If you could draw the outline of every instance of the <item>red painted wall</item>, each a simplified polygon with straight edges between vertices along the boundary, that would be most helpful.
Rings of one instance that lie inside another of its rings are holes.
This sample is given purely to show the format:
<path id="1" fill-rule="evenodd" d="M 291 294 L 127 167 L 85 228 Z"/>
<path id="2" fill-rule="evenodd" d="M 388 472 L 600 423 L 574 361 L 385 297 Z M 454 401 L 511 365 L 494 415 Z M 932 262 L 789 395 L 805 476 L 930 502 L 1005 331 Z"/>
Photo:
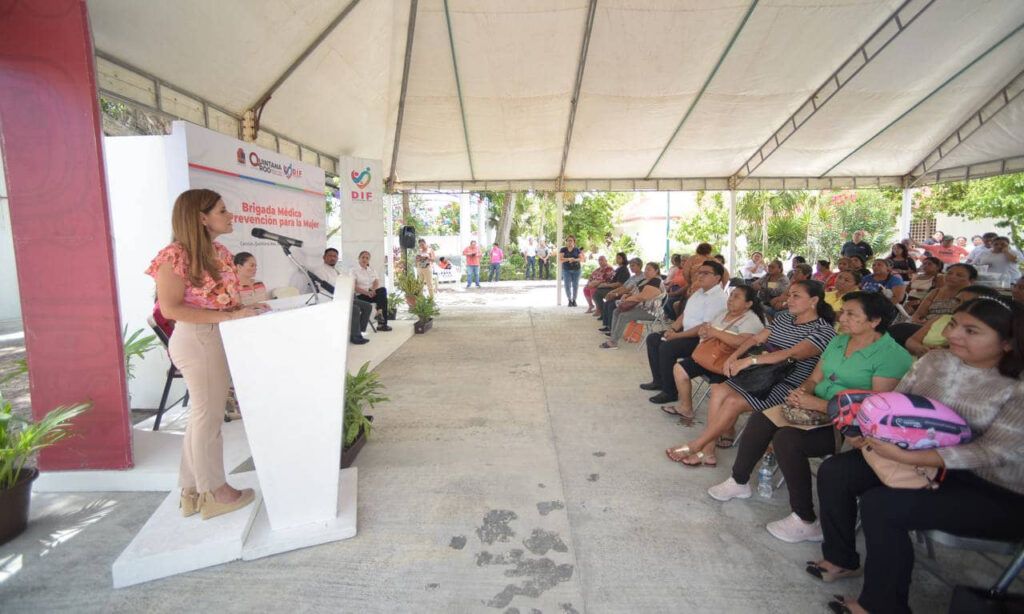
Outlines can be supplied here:
<path id="1" fill-rule="evenodd" d="M 110 223 L 101 146 L 101 132 L 91 34 L 84 0 L 0 0 L 0 138 L 5 166 L 29 366 L 33 414 L 37 418 L 58 405 L 90 400 L 95 406 L 75 421 L 75 436 L 43 452 L 39 464 L 43 470 L 128 468 L 132 465 L 131 438 Z"/>

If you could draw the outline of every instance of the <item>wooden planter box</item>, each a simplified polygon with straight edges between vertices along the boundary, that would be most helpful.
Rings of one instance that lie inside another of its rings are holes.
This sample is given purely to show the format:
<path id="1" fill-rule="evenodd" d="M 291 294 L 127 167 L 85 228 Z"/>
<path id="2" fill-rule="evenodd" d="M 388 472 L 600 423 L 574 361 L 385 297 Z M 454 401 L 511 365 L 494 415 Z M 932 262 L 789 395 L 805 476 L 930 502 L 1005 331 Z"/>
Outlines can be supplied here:
<path id="1" fill-rule="evenodd" d="M 425 321 L 420 320 L 414 323 L 414 332 L 417 334 L 423 334 L 432 328 L 433 319 L 432 318 Z"/>
<path id="2" fill-rule="evenodd" d="M 365 430 L 361 429 L 359 434 L 350 446 L 343 447 L 340 462 L 340 468 L 344 469 L 350 467 L 355 460 L 362 448 L 365 444 L 367 439 Z M 367 420 L 373 422 L 373 416 L 367 416 Z"/>

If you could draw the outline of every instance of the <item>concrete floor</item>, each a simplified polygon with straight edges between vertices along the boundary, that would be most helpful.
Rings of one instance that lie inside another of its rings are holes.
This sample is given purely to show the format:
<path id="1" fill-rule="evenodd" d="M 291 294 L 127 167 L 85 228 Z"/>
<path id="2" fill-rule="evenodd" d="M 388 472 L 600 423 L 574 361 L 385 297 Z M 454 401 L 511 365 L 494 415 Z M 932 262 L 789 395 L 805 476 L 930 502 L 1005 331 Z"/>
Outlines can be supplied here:
<path id="1" fill-rule="evenodd" d="M 553 307 L 553 283 L 505 282 L 479 290 L 445 289 L 439 295 L 443 312 L 428 335 L 417 335 L 378 368 L 392 401 L 377 409 L 374 436 L 359 456 L 359 534 L 353 539 L 250 562 L 238 562 L 115 591 L 111 588 L 111 564 L 163 498 L 163 494 L 103 493 L 35 496 L 29 531 L 0 549 L 0 612 L 122 612 L 243 611 L 572 613 L 577 612 L 823 612 L 832 593 L 857 594 L 860 580 L 823 586 L 805 574 L 802 563 L 821 554 L 817 545 L 789 545 L 771 538 L 763 524 L 789 513 L 784 491 L 769 500 L 753 499 L 722 504 L 709 499 L 704 489 L 726 477 L 734 452 L 721 453 L 719 468 L 689 469 L 666 460 L 661 450 L 693 434 L 650 405 L 636 384 L 648 380 L 645 357 L 631 345 L 615 351 L 600 351 L 596 324 L 577 309 Z M 939 548 L 939 563 L 946 573 L 977 584 L 989 584 L 998 572 L 993 562 Z M 912 604 L 917 611 L 945 611 L 952 591 L 947 585 L 920 569 L 915 574 Z"/>

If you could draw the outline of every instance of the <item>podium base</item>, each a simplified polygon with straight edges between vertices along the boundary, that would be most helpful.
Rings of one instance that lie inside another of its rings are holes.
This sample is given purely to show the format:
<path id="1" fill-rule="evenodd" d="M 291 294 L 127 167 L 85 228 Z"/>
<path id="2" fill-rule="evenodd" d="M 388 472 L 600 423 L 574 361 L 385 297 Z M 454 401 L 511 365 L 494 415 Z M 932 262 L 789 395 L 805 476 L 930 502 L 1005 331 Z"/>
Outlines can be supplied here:
<path id="1" fill-rule="evenodd" d="M 275 531 L 271 529 L 265 506 L 261 506 L 242 551 L 242 559 L 252 560 L 289 551 L 345 539 L 355 536 L 357 531 L 357 468 L 341 469 L 339 480 L 338 516 L 331 521 L 316 523 Z"/>
<path id="2" fill-rule="evenodd" d="M 119 588 L 225 563 L 239 558 L 254 521 L 263 506 L 256 473 L 247 472 L 231 476 L 231 483 L 238 488 L 253 488 L 257 491 L 254 503 L 241 510 L 203 521 L 198 514 L 187 518 L 182 517 L 179 508 L 179 492 L 176 488 L 164 500 L 112 566 L 113 586 Z"/>

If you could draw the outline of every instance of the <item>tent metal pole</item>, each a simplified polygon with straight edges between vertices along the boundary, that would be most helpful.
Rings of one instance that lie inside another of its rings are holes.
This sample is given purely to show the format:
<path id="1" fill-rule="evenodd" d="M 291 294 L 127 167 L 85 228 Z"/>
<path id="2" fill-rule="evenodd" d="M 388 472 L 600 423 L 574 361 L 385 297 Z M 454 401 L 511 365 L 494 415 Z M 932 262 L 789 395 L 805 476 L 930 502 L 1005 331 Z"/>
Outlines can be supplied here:
<path id="1" fill-rule="evenodd" d="M 644 178 L 648 180 L 698 104 L 736 42 L 757 5 L 759 0 L 753 0 L 748 9 L 713 68 L 677 126 L 648 172 Z"/>
<path id="2" fill-rule="evenodd" d="M 664 265 L 667 270 L 671 263 L 670 246 L 670 234 L 671 212 L 671 191 L 666 191 L 666 209 L 665 240 L 665 248 Z"/>
<path id="3" fill-rule="evenodd" d="M 877 138 L 891 127 L 900 121 L 978 63 L 992 52 L 1024 29 L 1023 22 L 969 63 L 945 80 L 928 94 L 897 117 L 856 148 L 851 151 L 820 175 L 820 177 L 824 177 Z"/>
<path id="4" fill-rule="evenodd" d="M 462 123 L 467 156 L 472 181 L 476 179 L 472 156 L 463 96 L 460 76 L 458 68 L 455 46 L 449 8 L 448 0 L 444 0 L 443 5 L 451 53 L 452 61 Z"/>
<path id="5" fill-rule="evenodd" d="M 305 49 L 258 99 L 256 103 L 252 105 L 251 110 L 258 115 L 263 106 L 269 101 L 274 93 L 338 26 L 350 13 L 361 0 L 352 0 Z"/>
<path id="6" fill-rule="evenodd" d="M 558 180 L 560 186 L 564 181 L 565 173 L 579 99 L 593 25 L 596 12 L 597 0 L 590 0 L 588 8 L 587 18 L 577 68 L 574 88 L 570 103 L 570 111 L 559 172 Z"/>
<path id="7" fill-rule="evenodd" d="M 906 15 L 901 16 L 905 8 L 918 0 L 905 0 L 868 38 L 865 42 L 852 53 L 815 91 L 748 159 L 732 176 L 733 179 L 742 180 L 751 175 L 815 114 L 831 100 L 858 74 L 936 1 L 930 0 L 907 19 Z M 885 41 L 881 42 L 882 37 L 888 37 Z"/>
<path id="8" fill-rule="evenodd" d="M 555 196 L 556 206 L 556 243 L 553 248 L 556 262 L 555 270 L 555 274 L 556 305 L 562 306 L 562 268 L 557 257 L 559 249 L 564 245 L 563 228 L 563 216 L 564 192 L 558 191 Z"/>
<path id="9" fill-rule="evenodd" d="M 901 211 L 900 219 L 899 240 L 910 237 L 911 222 L 912 216 L 912 189 L 909 187 L 903 189 Z"/>
<path id="10" fill-rule="evenodd" d="M 990 121 L 1006 108 L 1024 92 L 1024 69 L 1005 86 L 977 110 L 973 113 L 951 134 L 940 142 L 938 146 L 922 159 L 907 176 L 911 181 L 908 187 L 913 188 L 933 169 L 946 157 L 955 150 L 982 127 Z"/>
<path id="11" fill-rule="evenodd" d="M 728 248 L 728 257 L 727 266 L 731 276 L 737 269 L 736 263 L 737 259 L 736 238 L 736 189 L 730 189 L 728 198 L 729 204 Z"/>
<path id="12" fill-rule="evenodd" d="M 408 85 L 418 4 L 418 0 L 410 0 L 410 10 L 402 78 L 399 103 L 397 114 L 396 125 L 389 176 L 386 183 L 386 191 L 393 191 L 396 177 L 401 131 L 404 115 L 404 110 Z"/>

